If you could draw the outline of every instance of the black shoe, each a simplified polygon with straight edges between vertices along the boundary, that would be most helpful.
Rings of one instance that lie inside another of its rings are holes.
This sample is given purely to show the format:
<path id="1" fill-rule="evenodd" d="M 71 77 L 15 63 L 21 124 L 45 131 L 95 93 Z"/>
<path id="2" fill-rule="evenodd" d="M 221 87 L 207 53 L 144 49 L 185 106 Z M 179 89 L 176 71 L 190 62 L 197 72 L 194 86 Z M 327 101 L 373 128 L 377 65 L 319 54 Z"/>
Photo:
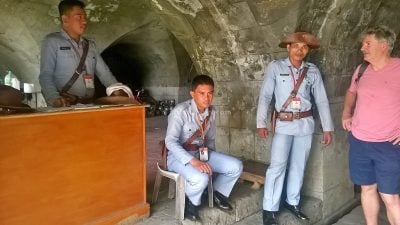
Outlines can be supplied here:
<path id="1" fill-rule="evenodd" d="M 308 216 L 307 216 L 302 212 L 301 211 L 299 207 L 295 205 L 291 205 L 287 203 L 286 204 L 285 202 L 284 207 L 287 209 L 294 215 L 299 219 L 302 220 L 309 220 Z"/>
<path id="2" fill-rule="evenodd" d="M 278 225 L 276 218 L 276 212 L 269 211 L 265 210 L 263 210 L 263 225 Z"/>
<path id="3" fill-rule="evenodd" d="M 214 193 L 214 203 L 221 209 L 228 211 L 232 211 L 233 208 L 232 207 L 228 202 L 227 199 L 227 197 L 216 191 Z"/>
<path id="4" fill-rule="evenodd" d="M 200 221 L 200 218 L 198 213 L 198 209 L 199 207 L 192 204 L 192 203 L 186 196 L 185 198 L 185 210 L 184 214 L 185 218 L 189 219 L 193 221 Z"/>
<path id="5" fill-rule="evenodd" d="M 203 192 L 201 198 L 201 204 L 206 203 L 204 202 L 208 202 L 208 188 L 206 188 Z"/>

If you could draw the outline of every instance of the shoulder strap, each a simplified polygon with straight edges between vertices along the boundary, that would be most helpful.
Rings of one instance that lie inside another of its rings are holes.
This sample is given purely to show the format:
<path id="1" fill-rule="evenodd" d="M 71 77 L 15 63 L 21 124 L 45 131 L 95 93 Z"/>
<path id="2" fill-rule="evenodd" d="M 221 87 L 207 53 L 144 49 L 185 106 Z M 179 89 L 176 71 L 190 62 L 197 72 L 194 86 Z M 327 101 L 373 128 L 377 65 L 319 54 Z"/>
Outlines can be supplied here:
<path id="1" fill-rule="evenodd" d="M 201 133 L 200 129 L 197 129 L 188 140 L 184 143 L 183 144 L 184 147 L 188 145 L 192 144 L 192 143 L 197 137 L 201 135 Z M 212 109 L 213 108 L 209 107 L 209 114 L 205 119 L 201 125 L 205 129 L 211 115 Z"/>
<path id="2" fill-rule="evenodd" d="M 289 96 L 283 105 L 280 111 L 285 111 L 288 106 L 292 100 L 297 94 L 299 88 L 307 73 L 308 69 L 308 67 L 305 67 L 302 72 L 301 75 L 294 88 L 291 92 Z"/>
<path id="3" fill-rule="evenodd" d="M 66 93 L 72 86 L 78 78 L 82 72 L 85 61 L 85 60 L 87 56 L 89 45 L 89 41 L 85 39 L 84 43 L 84 47 L 82 57 L 81 55 L 80 61 L 74 73 L 70 79 L 64 86 L 61 91 L 61 93 Z"/>
<path id="4" fill-rule="evenodd" d="M 369 62 L 365 61 L 363 61 L 363 62 L 360 66 L 357 77 L 355 80 L 355 81 L 357 84 L 359 80 L 364 73 L 367 68 L 369 64 Z"/>
<path id="5" fill-rule="evenodd" d="M 164 165 L 165 168 L 167 168 L 167 151 L 166 147 L 165 140 L 163 140 L 159 143 L 162 147 L 161 153 L 162 157 L 162 161 Z M 183 145 L 184 148 L 187 149 L 185 146 L 187 146 L 191 144 L 201 133 L 200 129 L 197 129 L 192 135 Z M 211 107 L 209 107 L 209 114 L 205 119 L 201 125 L 202 126 L 205 128 L 208 122 L 211 115 Z"/>

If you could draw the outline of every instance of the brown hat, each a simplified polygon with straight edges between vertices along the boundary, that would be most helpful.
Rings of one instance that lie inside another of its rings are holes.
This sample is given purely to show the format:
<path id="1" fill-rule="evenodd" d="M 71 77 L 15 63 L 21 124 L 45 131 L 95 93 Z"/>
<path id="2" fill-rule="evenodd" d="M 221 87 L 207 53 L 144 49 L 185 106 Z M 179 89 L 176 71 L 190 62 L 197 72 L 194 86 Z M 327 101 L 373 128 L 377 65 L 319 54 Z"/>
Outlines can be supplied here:
<path id="1" fill-rule="evenodd" d="M 302 43 L 306 43 L 311 49 L 315 49 L 320 47 L 320 44 L 318 39 L 313 35 L 309 33 L 305 32 L 297 32 L 292 34 L 291 34 L 286 37 L 280 42 L 279 47 L 284 48 L 286 48 L 287 44 L 293 43 L 297 43 L 301 42 Z"/>
<path id="2" fill-rule="evenodd" d="M 27 105 L 23 103 L 22 102 L 24 98 L 23 94 L 18 90 L 9 86 L 4 85 L 0 85 L 0 114 L 11 114 L 16 113 L 33 112 L 34 110 Z"/>

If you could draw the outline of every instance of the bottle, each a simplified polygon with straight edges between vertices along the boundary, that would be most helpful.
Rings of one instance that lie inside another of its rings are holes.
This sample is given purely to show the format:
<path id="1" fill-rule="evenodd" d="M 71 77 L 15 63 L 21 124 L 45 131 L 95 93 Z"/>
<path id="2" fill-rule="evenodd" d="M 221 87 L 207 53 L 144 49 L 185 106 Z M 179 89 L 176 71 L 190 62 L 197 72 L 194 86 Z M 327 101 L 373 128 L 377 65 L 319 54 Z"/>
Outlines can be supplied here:
<path id="1" fill-rule="evenodd" d="M 20 82 L 18 78 L 10 71 L 12 70 L 8 70 L 7 74 L 5 76 L 4 80 L 4 84 L 12 87 L 18 90 L 20 90 Z"/>
<path id="2" fill-rule="evenodd" d="M 11 86 L 12 85 L 11 81 L 12 77 L 12 74 L 10 70 L 8 70 L 7 73 L 4 78 L 4 84 L 8 86 Z"/>
<path id="3" fill-rule="evenodd" d="M 20 90 L 20 83 L 19 79 L 15 76 L 13 74 L 13 77 L 11 79 L 11 86 L 16 89 L 19 90 Z"/>

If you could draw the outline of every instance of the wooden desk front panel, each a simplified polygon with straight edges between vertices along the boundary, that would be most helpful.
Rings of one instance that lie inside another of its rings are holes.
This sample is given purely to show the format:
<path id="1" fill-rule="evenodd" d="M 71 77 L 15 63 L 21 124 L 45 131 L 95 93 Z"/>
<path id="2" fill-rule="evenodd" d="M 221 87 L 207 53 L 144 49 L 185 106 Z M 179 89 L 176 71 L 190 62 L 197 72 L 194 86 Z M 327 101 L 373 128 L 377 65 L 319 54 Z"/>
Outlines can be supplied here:
<path id="1" fill-rule="evenodd" d="M 114 224 L 126 218 L 134 219 L 138 217 L 149 216 L 149 206 L 146 202 L 146 180 L 144 107 L 127 107 L 98 110 L 93 110 L 72 112 L 0 117 L 0 224 L 14 225 L 73 224 Z"/>

